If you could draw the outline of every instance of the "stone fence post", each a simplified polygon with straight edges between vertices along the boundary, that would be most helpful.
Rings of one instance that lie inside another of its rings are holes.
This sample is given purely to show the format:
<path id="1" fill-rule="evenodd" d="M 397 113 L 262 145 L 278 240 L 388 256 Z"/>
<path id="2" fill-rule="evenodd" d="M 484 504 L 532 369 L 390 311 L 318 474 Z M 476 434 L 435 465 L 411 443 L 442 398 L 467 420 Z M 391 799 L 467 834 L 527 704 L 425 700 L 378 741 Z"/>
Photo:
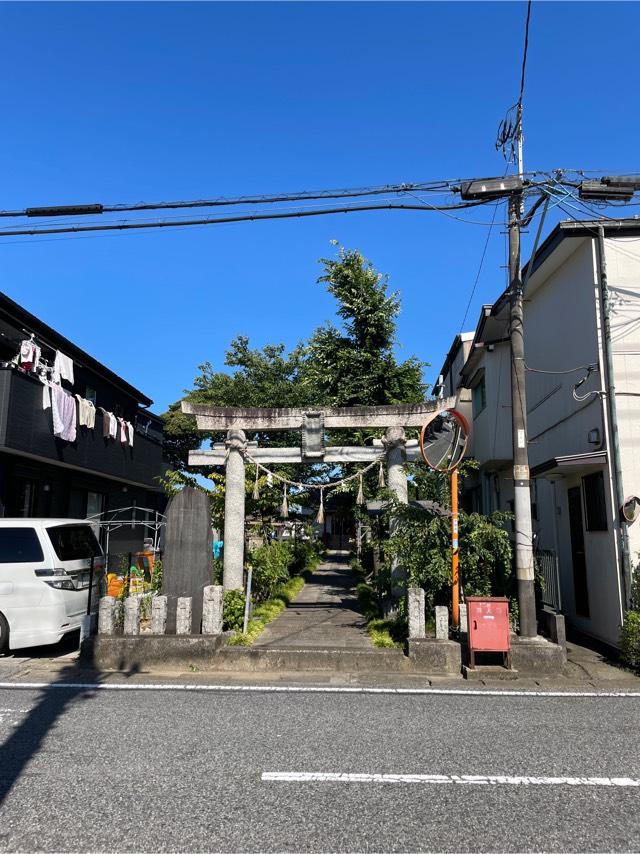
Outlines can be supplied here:
<path id="1" fill-rule="evenodd" d="M 224 588 L 220 586 L 209 585 L 204 588 L 203 593 L 203 602 L 202 635 L 217 635 L 222 633 L 223 621 L 223 596 Z"/>
<path id="2" fill-rule="evenodd" d="M 110 596 L 105 596 L 99 601 L 98 633 L 102 635 L 115 635 L 115 598 Z"/>
<path id="3" fill-rule="evenodd" d="M 167 596 L 157 596 L 152 599 L 151 628 L 152 634 L 157 635 L 165 634 L 166 630 L 168 601 Z"/>
<path id="4" fill-rule="evenodd" d="M 409 639 L 417 639 L 425 637 L 425 594 L 423 588 L 409 588 L 407 601 L 408 615 L 408 633 Z"/>
<path id="5" fill-rule="evenodd" d="M 124 603 L 124 635 L 137 636 L 140 632 L 140 607 L 141 603 L 138 595 L 128 596 Z"/>
<path id="6" fill-rule="evenodd" d="M 445 606 L 435 606 L 436 639 L 441 640 L 449 640 L 449 609 Z"/>
<path id="7" fill-rule="evenodd" d="M 192 597 L 178 597 L 177 601 L 176 622 L 176 635 L 188 635 L 192 633 L 192 627 L 191 623 L 192 617 Z"/>

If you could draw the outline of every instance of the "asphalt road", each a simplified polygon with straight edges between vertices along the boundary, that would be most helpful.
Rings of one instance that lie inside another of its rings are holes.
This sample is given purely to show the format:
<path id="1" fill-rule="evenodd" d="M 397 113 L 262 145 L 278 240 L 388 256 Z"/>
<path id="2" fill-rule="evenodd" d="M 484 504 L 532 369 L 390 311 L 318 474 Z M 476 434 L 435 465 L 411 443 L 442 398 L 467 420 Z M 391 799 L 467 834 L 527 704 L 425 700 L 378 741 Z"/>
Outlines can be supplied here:
<path id="1" fill-rule="evenodd" d="M 640 697 L 567 697 L 465 694 L 269 693 L 260 692 L 10 688 L 0 690 L 0 851 L 291 851 L 640 851 Z M 284 772 L 342 774 L 443 775 L 438 783 L 430 777 L 395 778 L 396 782 L 379 782 L 380 777 L 276 780 L 271 775 Z M 463 782 L 467 775 L 483 775 L 482 781 Z"/>

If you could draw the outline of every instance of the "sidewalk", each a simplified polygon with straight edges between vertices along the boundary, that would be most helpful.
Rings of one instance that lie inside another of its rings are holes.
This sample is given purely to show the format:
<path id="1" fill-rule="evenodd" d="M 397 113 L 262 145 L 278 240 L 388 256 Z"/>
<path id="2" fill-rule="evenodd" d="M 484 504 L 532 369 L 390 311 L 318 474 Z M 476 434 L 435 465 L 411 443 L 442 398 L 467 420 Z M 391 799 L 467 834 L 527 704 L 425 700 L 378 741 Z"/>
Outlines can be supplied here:
<path id="1" fill-rule="evenodd" d="M 372 650 L 372 645 L 366 630 L 366 621 L 360 610 L 357 598 L 353 591 L 355 583 L 349 564 L 349 552 L 328 552 L 328 560 L 317 569 L 295 600 L 282 613 L 276 620 L 269 624 L 253 645 L 254 648 L 282 648 L 289 647 L 322 649 L 331 648 Z"/>

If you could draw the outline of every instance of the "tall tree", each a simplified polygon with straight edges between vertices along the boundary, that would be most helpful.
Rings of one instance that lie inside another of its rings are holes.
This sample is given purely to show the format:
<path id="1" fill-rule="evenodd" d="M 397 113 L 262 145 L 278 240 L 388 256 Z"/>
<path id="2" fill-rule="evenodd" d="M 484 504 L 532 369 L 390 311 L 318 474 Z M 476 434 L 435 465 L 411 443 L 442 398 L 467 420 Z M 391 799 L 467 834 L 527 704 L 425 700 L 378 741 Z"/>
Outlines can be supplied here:
<path id="1" fill-rule="evenodd" d="M 342 331 L 329 323 L 317 330 L 308 343 L 307 373 L 318 400 L 331 406 L 378 405 L 419 402 L 424 399 L 426 388 L 422 379 L 424 363 L 414 357 L 399 363 L 395 356 L 397 318 L 400 312 L 399 292 L 388 293 L 388 277 L 381 274 L 357 251 L 340 248 L 337 259 L 320 259 L 326 271 L 319 279 L 338 302 L 338 314 L 343 322 Z"/>
<path id="2" fill-rule="evenodd" d="M 233 372 L 215 371 L 209 362 L 201 366 L 193 388 L 185 393 L 190 400 L 221 406 L 271 407 L 376 405 L 419 402 L 424 399 L 426 388 L 422 379 L 423 362 L 414 357 L 399 363 L 394 353 L 400 302 L 398 292 L 388 293 L 388 278 L 379 273 L 358 251 L 340 248 L 337 259 L 320 259 L 325 269 L 318 281 L 325 284 L 338 303 L 337 313 L 342 321 L 341 329 L 329 323 L 315 331 L 307 343 L 301 343 L 288 354 L 283 344 L 268 345 L 260 349 L 251 349 L 248 337 L 240 336 L 233 340 L 224 362 Z M 198 447 L 202 440 L 215 437 L 198 434 L 193 417 L 182 415 L 178 401 L 165 414 L 166 451 L 174 467 L 185 468 L 189 449 Z M 292 436 L 270 434 L 258 437 L 262 443 L 291 443 Z"/>

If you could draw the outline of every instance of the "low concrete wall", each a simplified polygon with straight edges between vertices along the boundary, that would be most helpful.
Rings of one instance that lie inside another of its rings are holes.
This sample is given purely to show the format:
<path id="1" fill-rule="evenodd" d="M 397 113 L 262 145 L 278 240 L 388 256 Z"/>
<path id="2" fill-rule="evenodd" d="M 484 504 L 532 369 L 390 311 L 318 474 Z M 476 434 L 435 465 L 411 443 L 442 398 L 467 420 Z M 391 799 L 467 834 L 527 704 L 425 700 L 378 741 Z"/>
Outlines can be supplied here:
<path id="1" fill-rule="evenodd" d="M 169 669 L 186 670 L 190 664 L 195 664 L 202 670 L 209 664 L 226 642 L 227 636 L 175 635 L 97 636 L 84 640 L 80 652 L 80 660 L 94 667 L 98 670 L 137 671 L 153 668 L 160 670 Z"/>
<path id="2" fill-rule="evenodd" d="M 408 644 L 408 655 L 413 669 L 422 673 L 437 675 L 459 675 L 461 671 L 462 660 L 460 643 L 455 641 L 427 638 L 421 639 L 409 639 Z"/>
<path id="3" fill-rule="evenodd" d="M 512 665 L 520 676 L 556 676 L 562 674 L 567 660 L 566 647 L 549 641 L 543 638 L 529 639 L 522 639 L 518 637 L 512 637 Z"/>
<path id="4" fill-rule="evenodd" d="M 538 614 L 539 629 L 544 636 L 548 638 L 553 643 L 560 645 L 566 649 L 566 632 L 564 615 L 563 615 L 545 607 Z"/>

